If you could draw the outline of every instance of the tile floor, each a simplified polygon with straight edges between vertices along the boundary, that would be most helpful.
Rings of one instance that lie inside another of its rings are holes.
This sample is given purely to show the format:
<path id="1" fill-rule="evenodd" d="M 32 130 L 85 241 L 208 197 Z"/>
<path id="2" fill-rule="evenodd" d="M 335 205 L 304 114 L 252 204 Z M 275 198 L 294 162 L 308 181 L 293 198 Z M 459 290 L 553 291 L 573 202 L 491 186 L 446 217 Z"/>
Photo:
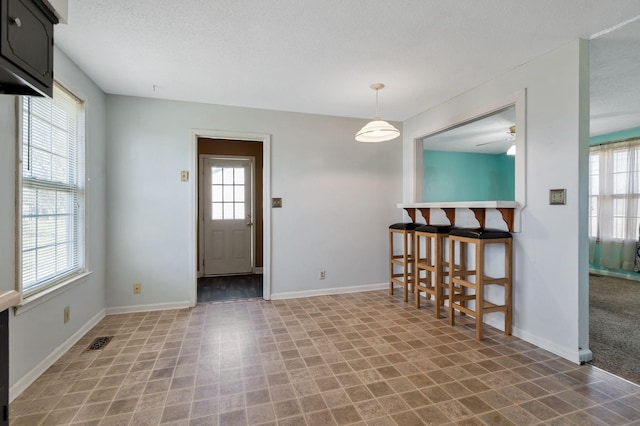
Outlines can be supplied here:
<path id="1" fill-rule="evenodd" d="M 268 302 L 259 299 L 201 304 L 194 309 L 109 316 L 103 320 L 10 405 L 11 425 L 72 424 L 95 425 L 259 425 L 428 425 L 447 424 L 473 425 L 586 424 L 603 425 L 640 424 L 640 387 L 588 366 L 578 366 L 513 337 L 507 337 L 487 326 L 484 341 L 475 341 L 472 327 L 466 319 L 451 328 L 444 319 L 434 320 L 430 303 L 420 310 L 402 302 L 399 294 L 389 297 L 384 291 Z M 100 353 L 84 351 L 95 336 L 116 336 Z"/>

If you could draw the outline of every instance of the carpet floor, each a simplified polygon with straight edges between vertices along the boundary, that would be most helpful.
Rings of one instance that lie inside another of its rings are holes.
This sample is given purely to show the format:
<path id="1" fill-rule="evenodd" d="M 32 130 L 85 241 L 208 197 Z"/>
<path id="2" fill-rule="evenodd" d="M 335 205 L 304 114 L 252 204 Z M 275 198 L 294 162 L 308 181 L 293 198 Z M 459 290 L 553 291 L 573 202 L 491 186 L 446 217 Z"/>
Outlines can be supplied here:
<path id="1" fill-rule="evenodd" d="M 617 375 L 635 383 L 640 383 L 640 282 L 611 277 L 590 275 L 590 348 L 593 354 L 592 365 Z"/>

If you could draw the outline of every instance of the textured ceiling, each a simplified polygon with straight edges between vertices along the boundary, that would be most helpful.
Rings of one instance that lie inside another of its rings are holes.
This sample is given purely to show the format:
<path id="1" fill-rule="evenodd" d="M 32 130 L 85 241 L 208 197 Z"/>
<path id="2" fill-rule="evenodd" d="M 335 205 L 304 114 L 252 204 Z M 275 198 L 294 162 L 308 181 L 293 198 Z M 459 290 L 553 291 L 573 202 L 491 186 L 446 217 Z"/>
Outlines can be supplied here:
<path id="1" fill-rule="evenodd" d="M 375 113 L 375 95 L 368 85 L 381 81 L 387 86 L 380 94 L 380 116 L 388 120 L 404 120 L 578 37 L 586 38 L 640 14 L 640 0 L 597 0 L 322 0 L 69 0 L 69 24 L 55 27 L 56 43 L 107 93 L 352 117 L 371 118 Z"/>
<path id="2" fill-rule="evenodd" d="M 469 152 L 485 154 L 498 154 L 507 152 L 510 146 L 515 143 L 515 138 L 509 132 L 510 127 L 515 125 L 515 105 L 505 109 L 445 131 L 423 139 L 423 149 L 436 151 Z"/>
<path id="3" fill-rule="evenodd" d="M 640 127 L 640 18 L 615 30 L 594 38 L 591 43 L 591 65 L 590 69 L 591 91 L 591 119 L 590 124 L 592 136 L 604 134 L 635 127 Z"/>

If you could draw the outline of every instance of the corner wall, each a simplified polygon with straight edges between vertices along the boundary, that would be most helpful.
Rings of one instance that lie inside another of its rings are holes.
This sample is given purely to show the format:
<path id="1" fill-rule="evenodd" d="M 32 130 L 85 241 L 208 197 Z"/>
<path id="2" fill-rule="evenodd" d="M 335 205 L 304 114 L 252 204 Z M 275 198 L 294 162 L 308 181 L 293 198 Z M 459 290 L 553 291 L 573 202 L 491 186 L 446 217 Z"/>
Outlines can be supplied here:
<path id="1" fill-rule="evenodd" d="M 591 355 L 588 349 L 588 260 L 587 219 L 589 99 L 589 58 L 588 41 L 576 40 L 560 48 L 537 58 L 413 118 L 404 122 L 403 159 L 404 179 L 403 186 L 404 202 L 412 202 L 412 171 L 415 160 L 414 139 L 427 127 L 445 126 L 457 117 L 470 111 L 479 111 L 485 106 L 526 88 L 526 208 L 522 211 L 521 232 L 514 235 L 514 335 L 576 362 L 589 359 Z M 549 191 L 553 188 L 567 188 L 567 204 L 563 206 L 549 206 Z"/>

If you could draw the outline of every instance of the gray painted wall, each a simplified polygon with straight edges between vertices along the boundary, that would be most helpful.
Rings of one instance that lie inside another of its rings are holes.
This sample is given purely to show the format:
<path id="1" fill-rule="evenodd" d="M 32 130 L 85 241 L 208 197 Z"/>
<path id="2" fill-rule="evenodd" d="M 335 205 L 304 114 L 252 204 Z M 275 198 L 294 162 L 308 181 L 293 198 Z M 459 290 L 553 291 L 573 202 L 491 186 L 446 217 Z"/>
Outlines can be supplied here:
<path id="1" fill-rule="evenodd" d="M 22 379 L 56 349 L 93 318 L 103 314 L 105 305 L 105 186 L 106 182 L 105 153 L 105 95 L 81 70 L 74 65 L 64 53 L 55 49 L 55 75 L 57 80 L 86 102 L 86 187 L 87 191 L 86 210 L 86 252 L 89 269 L 94 272 L 80 284 L 16 316 L 10 313 L 10 386 Z M 1 95 L 0 100 L 0 218 L 0 290 L 11 290 L 15 288 L 15 187 L 16 157 L 15 96 Z M 63 325 L 63 310 L 66 305 L 70 307 L 71 321 Z"/>

